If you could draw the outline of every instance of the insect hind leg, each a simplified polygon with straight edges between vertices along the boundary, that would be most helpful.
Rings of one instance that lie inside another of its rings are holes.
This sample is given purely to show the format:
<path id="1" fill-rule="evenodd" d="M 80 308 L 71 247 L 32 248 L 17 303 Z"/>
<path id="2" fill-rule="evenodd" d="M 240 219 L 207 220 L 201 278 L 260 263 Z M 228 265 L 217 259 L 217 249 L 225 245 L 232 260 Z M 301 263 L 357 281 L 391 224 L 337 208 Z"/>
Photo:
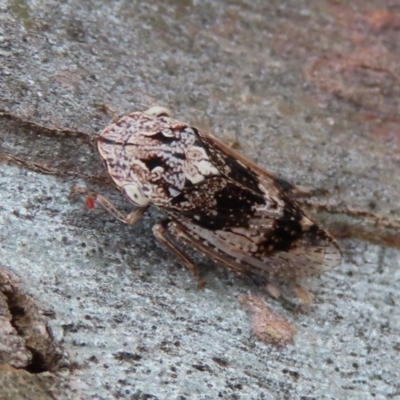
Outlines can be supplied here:
<path id="1" fill-rule="evenodd" d="M 173 234 L 169 228 L 170 220 L 165 220 L 160 223 L 153 226 L 153 233 L 159 242 L 170 250 L 182 261 L 186 268 L 190 270 L 193 274 L 197 282 L 197 288 L 200 289 L 205 285 L 204 281 L 200 278 L 197 266 L 187 254 L 179 248 L 173 240 L 166 235 L 166 233 Z"/>

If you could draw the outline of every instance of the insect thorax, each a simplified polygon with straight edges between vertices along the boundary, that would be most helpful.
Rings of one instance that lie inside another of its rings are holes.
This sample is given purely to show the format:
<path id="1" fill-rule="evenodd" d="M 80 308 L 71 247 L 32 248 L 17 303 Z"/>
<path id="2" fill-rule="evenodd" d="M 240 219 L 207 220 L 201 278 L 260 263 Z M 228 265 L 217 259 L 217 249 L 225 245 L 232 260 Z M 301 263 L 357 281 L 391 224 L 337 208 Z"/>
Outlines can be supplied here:
<path id="1" fill-rule="evenodd" d="M 133 113 L 105 129 L 100 136 L 98 145 L 100 153 L 107 167 L 109 174 L 128 200 L 139 206 L 144 206 L 150 203 L 157 206 L 162 206 L 181 193 L 184 188 L 199 183 L 208 177 L 221 175 L 218 169 L 212 164 L 206 151 L 198 137 L 197 130 L 168 117 L 152 118 L 141 113 Z"/>

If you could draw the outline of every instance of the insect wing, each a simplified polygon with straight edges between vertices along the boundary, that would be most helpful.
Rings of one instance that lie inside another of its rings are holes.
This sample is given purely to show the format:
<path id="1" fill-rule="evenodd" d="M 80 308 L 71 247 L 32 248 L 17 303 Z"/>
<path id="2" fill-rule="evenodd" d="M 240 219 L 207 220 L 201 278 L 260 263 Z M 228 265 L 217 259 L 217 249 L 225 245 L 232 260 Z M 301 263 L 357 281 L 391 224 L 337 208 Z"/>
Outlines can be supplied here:
<path id="1" fill-rule="evenodd" d="M 212 177 L 184 189 L 181 193 L 170 201 L 165 209 L 173 219 L 184 226 L 186 241 L 199 250 L 218 260 L 227 266 L 256 276 L 271 275 L 277 277 L 297 279 L 321 273 L 334 267 L 341 261 L 341 252 L 335 240 L 302 211 L 300 207 L 283 192 L 281 187 L 274 175 L 270 174 L 219 142 L 213 136 L 200 132 L 196 132 L 214 167 L 220 171 L 222 175 Z"/>

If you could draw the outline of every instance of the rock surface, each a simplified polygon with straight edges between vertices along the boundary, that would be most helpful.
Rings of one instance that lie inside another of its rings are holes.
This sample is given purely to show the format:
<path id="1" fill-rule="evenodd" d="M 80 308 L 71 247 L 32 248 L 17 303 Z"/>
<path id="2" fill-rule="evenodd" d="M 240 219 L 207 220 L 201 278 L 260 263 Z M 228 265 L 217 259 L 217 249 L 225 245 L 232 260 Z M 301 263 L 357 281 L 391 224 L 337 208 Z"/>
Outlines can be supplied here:
<path id="1" fill-rule="evenodd" d="M 196 2 L 184 1 L 158 2 L 122 1 L 80 2 L 33 1 L 0 1 L 0 205 L 0 265 L 20 278 L 19 289 L 31 297 L 39 310 L 50 310 L 54 317 L 45 321 L 54 337 L 69 355 L 72 367 L 68 373 L 21 370 L 21 359 L 30 357 L 21 338 L 12 343 L 21 348 L 20 359 L 4 358 L 10 348 L 0 347 L 1 378 L 14 383 L 1 385 L 0 399 L 17 398 L 14 390 L 40 390 L 52 396 L 51 383 L 41 378 L 48 373 L 61 386 L 65 398 L 100 399 L 118 398 L 137 399 L 393 399 L 400 396 L 398 364 L 400 348 L 400 258 L 398 233 L 387 236 L 381 232 L 363 235 L 353 227 L 345 230 L 346 216 L 339 216 L 340 224 L 330 226 L 340 236 L 345 259 L 338 269 L 304 283 L 315 296 L 314 304 L 306 311 L 294 313 L 241 279 L 203 259 L 198 259 L 207 287 L 198 291 L 190 274 L 152 238 L 151 227 L 162 215 L 150 210 L 134 227 L 124 225 L 100 209 L 87 210 L 83 199 L 70 199 L 70 191 L 75 184 L 103 192 L 128 213 L 129 207 L 109 184 L 91 138 L 112 121 L 110 109 L 119 115 L 158 104 L 168 106 L 177 118 L 211 131 L 266 168 L 304 186 L 328 189 L 334 205 L 342 203 L 398 219 L 400 213 L 399 188 L 400 137 L 398 107 L 399 47 L 399 10 L 381 1 L 331 2 L 282 1 Z M 264 296 L 271 310 L 289 322 L 296 332 L 293 343 L 278 347 L 260 342 L 252 331 L 251 320 L 238 297 L 253 292 Z M 5 332 L 13 315 L 0 313 L 0 332 Z"/>

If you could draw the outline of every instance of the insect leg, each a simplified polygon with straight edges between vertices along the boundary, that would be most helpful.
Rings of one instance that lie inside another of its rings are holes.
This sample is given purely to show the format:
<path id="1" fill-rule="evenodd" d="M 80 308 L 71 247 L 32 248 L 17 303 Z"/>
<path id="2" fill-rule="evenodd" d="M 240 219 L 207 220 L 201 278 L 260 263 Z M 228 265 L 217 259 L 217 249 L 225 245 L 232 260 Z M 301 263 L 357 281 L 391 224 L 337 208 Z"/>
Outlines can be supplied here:
<path id="1" fill-rule="evenodd" d="M 236 272 L 240 275 L 248 278 L 259 286 L 263 286 L 267 284 L 266 278 L 250 270 L 243 265 L 239 261 L 227 256 L 227 254 L 223 252 L 219 252 L 217 249 L 205 244 L 202 239 L 199 238 L 194 235 L 186 228 L 175 221 L 171 221 L 168 225 L 168 232 L 178 240 L 187 246 L 192 248 L 201 253 L 215 262 L 228 268 Z"/>
<path id="2" fill-rule="evenodd" d="M 84 188 L 78 186 L 74 186 L 71 192 L 71 197 L 77 194 L 81 194 L 86 195 L 91 197 L 95 200 L 112 215 L 121 221 L 127 224 L 131 225 L 137 222 L 142 216 L 148 207 L 148 206 L 138 208 L 130 213 L 126 215 L 121 212 L 115 207 L 113 203 L 104 196 L 97 193 Z"/>
<path id="3" fill-rule="evenodd" d="M 105 197 L 101 195 L 97 194 L 95 198 L 102 207 L 104 208 L 115 217 L 121 221 L 127 224 L 131 225 L 137 222 L 143 215 L 146 210 L 147 210 L 148 206 L 138 208 L 130 213 L 126 215 L 122 213 L 116 208 L 112 202 Z"/>
<path id="4" fill-rule="evenodd" d="M 175 255 L 179 257 L 184 264 L 193 274 L 197 282 L 197 288 L 199 289 L 204 286 L 204 282 L 200 278 L 196 264 L 167 236 L 164 234 L 171 231 L 167 228 L 170 223 L 169 219 L 162 222 L 153 226 L 153 233 L 159 242 L 172 251 Z"/>

